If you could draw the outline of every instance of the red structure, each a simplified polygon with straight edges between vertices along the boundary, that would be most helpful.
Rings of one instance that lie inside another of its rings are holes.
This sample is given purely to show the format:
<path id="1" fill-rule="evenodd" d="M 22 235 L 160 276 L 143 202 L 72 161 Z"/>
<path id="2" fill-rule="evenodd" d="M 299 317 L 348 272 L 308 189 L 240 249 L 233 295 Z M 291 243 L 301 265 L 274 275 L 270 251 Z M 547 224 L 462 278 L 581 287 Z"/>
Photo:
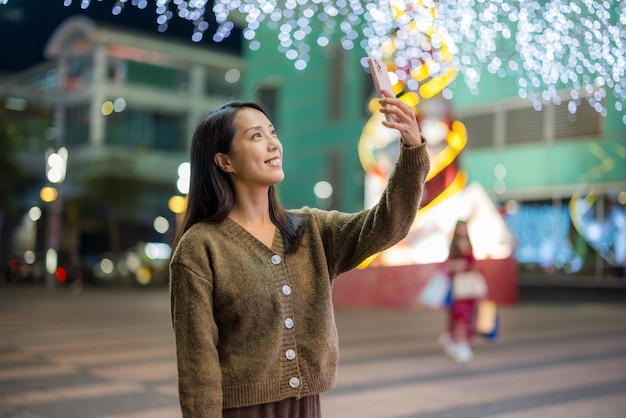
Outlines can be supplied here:
<path id="1" fill-rule="evenodd" d="M 335 307 L 339 309 L 376 307 L 397 309 L 420 308 L 419 296 L 422 289 L 430 278 L 443 265 L 439 264 L 416 264 L 401 266 L 371 266 L 364 269 L 355 269 L 340 276 L 334 284 L 333 295 Z M 518 288 L 517 283 L 518 275 L 516 259 L 511 258 L 493 260 L 478 260 L 480 270 L 486 278 L 489 290 L 488 297 L 499 304 L 515 304 L 518 300 Z"/>

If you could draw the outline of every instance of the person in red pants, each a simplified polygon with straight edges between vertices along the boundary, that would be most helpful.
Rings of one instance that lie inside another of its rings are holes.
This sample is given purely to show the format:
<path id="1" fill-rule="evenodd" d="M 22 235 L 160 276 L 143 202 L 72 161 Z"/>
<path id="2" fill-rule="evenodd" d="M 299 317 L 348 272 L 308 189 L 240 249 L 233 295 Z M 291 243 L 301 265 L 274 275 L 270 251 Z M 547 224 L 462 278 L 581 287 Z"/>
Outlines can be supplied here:
<path id="1" fill-rule="evenodd" d="M 444 348 L 445 353 L 457 362 L 466 362 L 472 360 L 473 354 L 470 346 L 473 335 L 473 322 L 478 299 L 476 297 L 460 298 L 453 296 L 448 312 L 447 332 L 441 334 L 440 341 Z M 446 263 L 452 286 L 454 287 L 454 278 L 457 273 L 467 271 L 477 270 L 471 242 L 469 238 L 467 221 L 458 221 L 455 228 L 451 242 L 449 255 Z"/>

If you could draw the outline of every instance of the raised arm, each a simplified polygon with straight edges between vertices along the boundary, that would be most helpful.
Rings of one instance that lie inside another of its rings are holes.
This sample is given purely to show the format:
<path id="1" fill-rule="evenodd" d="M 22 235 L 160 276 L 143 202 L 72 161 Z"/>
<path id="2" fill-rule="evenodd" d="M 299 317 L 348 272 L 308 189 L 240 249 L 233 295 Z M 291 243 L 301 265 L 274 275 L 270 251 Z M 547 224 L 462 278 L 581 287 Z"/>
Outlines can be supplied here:
<path id="1" fill-rule="evenodd" d="M 391 114 L 395 116 L 395 121 L 392 122 L 385 120 L 381 124 L 389 128 L 398 130 L 401 135 L 403 144 L 409 147 L 413 147 L 421 145 L 423 141 L 421 135 L 417 122 L 414 111 L 411 107 L 397 98 L 387 91 L 383 90 L 384 98 L 378 99 L 381 105 L 380 112 L 384 114 Z"/>

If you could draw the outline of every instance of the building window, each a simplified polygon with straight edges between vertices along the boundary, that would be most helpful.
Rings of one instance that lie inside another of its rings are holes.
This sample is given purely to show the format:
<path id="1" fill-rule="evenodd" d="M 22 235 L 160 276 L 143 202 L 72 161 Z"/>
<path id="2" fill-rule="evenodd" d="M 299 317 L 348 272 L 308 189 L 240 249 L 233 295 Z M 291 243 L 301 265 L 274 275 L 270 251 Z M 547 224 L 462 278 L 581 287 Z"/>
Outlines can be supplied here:
<path id="1" fill-rule="evenodd" d="M 340 121 L 343 117 L 343 112 L 345 91 L 344 86 L 344 69 L 345 53 L 344 49 L 339 46 L 334 46 L 331 50 L 331 53 L 328 78 L 328 118 L 332 121 Z"/>
<path id="2" fill-rule="evenodd" d="M 525 108 L 512 109 L 505 111 L 505 123 L 506 125 L 504 142 L 508 145 L 515 145 L 543 141 L 544 137 L 544 133 L 545 113 L 538 111 L 531 107 L 523 107 Z"/>
<path id="3" fill-rule="evenodd" d="M 492 147 L 496 144 L 494 140 L 495 134 L 495 113 L 487 113 L 473 116 L 469 116 L 462 119 L 461 122 L 465 125 L 467 132 L 467 148 L 470 149 L 485 147 Z"/>
<path id="4" fill-rule="evenodd" d="M 552 276 L 577 276 L 591 280 L 623 278 L 626 265 L 626 218 L 626 191 L 610 191 L 603 194 L 578 198 L 560 199 L 540 201 L 524 201 L 516 202 L 513 210 L 506 213 L 505 220 L 517 240 L 515 256 L 520 265 L 522 274 L 541 277 Z"/>
<path id="5" fill-rule="evenodd" d="M 468 137 L 467 147 L 471 149 L 501 145 L 508 146 L 548 141 L 569 140 L 581 138 L 596 137 L 602 135 L 603 117 L 590 106 L 584 99 L 578 106 L 575 113 L 569 113 L 569 102 L 565 101 L 558 105 L 550 104 L 545 104 L 541 111 L 537 111 L 529 104 L 521 108 L 517 102 L 513 106 L 505 104 L 485 111 L 473 111 L 465 115 L 460 115 L 460 119 L 467 129 Z"/>
<path id="6" fill-rule="evenodd" d="M 564 102 L 558 106 L 555 106 L 554 117 L 554 136 L 555 140 L 564 140 L 581 137 L 592 136 L 596 136 L 601 134 L 602 118 L 601 114 L 596 111 L 585 101 L 578 106 L 576 112 L 572 114 L 568 109 L 568 102 Z"/>
<path id="7" fill-rule="evenodd" d="M 127 110 L 119 113 L 114 113 L 106 117 L 107 128 L 106 143 L 110 145 L 120 146 L 128 148 L 136 148 L 157 151 L 181 151 L 185 149 L 184 133 L 184 116 L 139 110 Z"/>
<path id="8" fill-rule="evenodd" d="M 263 104 L 270 113 L 270 117 L 275 127 L 278 127 L 279 120 L 278 95 L 279 91 L 278 87 L 272 86 L 262 86 L 257 89 L 256 95 L 259 102 Z"/>
<path id="9" fill-rule="evenodd" d="M 63 88 L 67 91 L 71 91 L 84 88 L 92 81 L 92 77 L 93 71 L 91 57 L 76 57 L 67 61 L 67 73 Z"/>
<path id="10" fill-rule="evenodd" d="M 241 97 L 242 88 L 240 79 L 241 75 L 238 69 L 223 70 L 211 69 L 207 69 L 206 73 L 205 94 L 211 96 L 220 97 L 226 99 L 237 98 Z"/>
<path id="11" fill-rule="evenodd" d="M 57 88 L 58 84 L 57 69 L 49 69 L 44 72 L 38 73 L 24 81 L 24 87 L 30 87 L 35 89 L 48 90 L 53 90 Z"/>
<path id="12" fill-rule="evenodd" d="M 158 66 L 150 64 L 131 61 L 127 61 L 124 70 L 118 68 L 108 76 L 120 77 L 115 74 L 122 74 L 125 78 L 126 83 L 131 84 L 143 85 L 165 90 L 182 91 L 187 90 L 188 81 L 187 72 L 179 69 Z"/>
<path id="13" fill-rule="evenodd" d="M 84 144 L 89 141 L 89 105 L 78 105 L 67 109 L 66 132 L 66 141 L 67 145 L 73 145 Z"/>

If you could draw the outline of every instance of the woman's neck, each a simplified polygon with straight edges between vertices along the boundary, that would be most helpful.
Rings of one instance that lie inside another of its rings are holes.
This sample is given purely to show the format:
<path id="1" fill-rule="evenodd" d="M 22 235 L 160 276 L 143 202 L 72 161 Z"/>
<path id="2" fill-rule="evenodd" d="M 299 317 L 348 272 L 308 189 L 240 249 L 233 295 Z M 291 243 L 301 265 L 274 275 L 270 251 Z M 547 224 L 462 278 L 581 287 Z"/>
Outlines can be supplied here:
<path id="1" fill-rule="evenodd" d="M 241 193 L 236 194 L 234 206 L 229 215 L 231 219 L 242 225 L 256 226 L 259 227 L 272 224 L 269 211 L 269 201 L 267 189 L 263 192 L 241 194 Z"/>

